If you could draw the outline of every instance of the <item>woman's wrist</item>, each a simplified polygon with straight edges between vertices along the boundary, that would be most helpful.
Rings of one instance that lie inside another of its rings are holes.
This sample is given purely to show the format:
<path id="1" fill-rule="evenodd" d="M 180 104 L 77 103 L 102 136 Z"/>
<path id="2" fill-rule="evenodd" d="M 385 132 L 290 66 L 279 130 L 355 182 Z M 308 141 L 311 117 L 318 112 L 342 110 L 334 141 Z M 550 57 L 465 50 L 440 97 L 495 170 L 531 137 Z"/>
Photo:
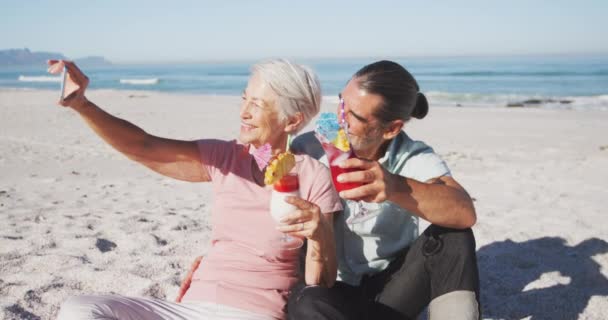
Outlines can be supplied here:
<path id="1" fill-rule="evenodd" d="M 327 261 L 327 256 L 328 250 L 327 246 L 333 244 L 334 239 L 326 220 L 322 218 L 319 222 L 319 231 L 316 238 L 308 238 L 308 244 L 310 256 L 314 261 L 318 261 L 323 262 Z"/>
<path id="2" fill-rule="evenodd" d="M 316 240 L 310 240 L 309 238 L 308 245 L 308 253 L 311 259 L 316 262 L 326 262 L 327 258 L 325 254 L 323 254 L 323 250 L 321 242 L 320 242 Z"/>
<path id="3" fill-rule="evenodd" d="M 91 103 L 84 95 L 82 98 L 77 99 L 72 102 L 69 106 L 76 111 L 80 112 L 87 108 Z"/>
<path id="4" fill-rule="evenodd" d="M 327 241 L 329 237 L 330 236 L 331 236 L 333 240 L 333 234 L 331 234 L 330 229 L 331 231 L 329 224 L 328 226 L 329 221 L 321 214 L 318 222 L 316 230 L 311 235 L 308 239 L 309 241 L 313 241 L 317 243 L 322 243 Z"/>

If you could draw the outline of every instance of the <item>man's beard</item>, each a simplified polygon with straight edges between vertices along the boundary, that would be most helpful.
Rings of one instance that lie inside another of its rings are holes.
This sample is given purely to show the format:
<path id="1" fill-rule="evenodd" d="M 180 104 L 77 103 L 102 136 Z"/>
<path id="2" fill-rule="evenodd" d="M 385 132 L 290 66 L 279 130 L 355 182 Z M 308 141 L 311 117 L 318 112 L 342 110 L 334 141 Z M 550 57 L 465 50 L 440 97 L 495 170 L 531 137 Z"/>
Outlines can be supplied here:
<path id="1" fill-rule="evenodd" d="M 364 158 L 371 157 L 374 155 L 366 154 L 379 147 L 383 140 L 373 135 L 355 136 L 349 135 L 350 142 L 355 154 L 358 157 L 362 157 Z"/>

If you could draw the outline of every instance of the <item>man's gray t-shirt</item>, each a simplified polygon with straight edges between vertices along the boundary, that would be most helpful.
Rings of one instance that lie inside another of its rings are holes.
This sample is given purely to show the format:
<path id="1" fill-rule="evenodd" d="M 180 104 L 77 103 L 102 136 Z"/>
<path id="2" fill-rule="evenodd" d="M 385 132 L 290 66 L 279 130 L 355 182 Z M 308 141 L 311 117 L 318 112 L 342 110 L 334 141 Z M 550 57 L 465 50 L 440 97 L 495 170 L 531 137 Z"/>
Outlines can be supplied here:
<path id="1" fill-rule="evenodd" d="M 352 213 L 358 210 L 357 201 L 343 200 L 344 213 L 337 215 L 334 221 L 334 228 L 338 261 L 338 280 L 354 285 L 359 285 L 362 276 L 368 274 L 374 274 L 385 269 L 398 253 L 411 244 L 419 236 L 419 218 L 406 210 L 388 201 L 381 203 L 362 203 L 370 213 L 369 218 L 359 223 L 351 224 L 346 222 Z M 392 173 L 423 182 L 437 177 L 450 175 L 450 171 L 444 161 L 429 146 L 422 142 L 412 140 L 402 131 L 390 144 L 385 154 L 379 161 L 382 166 Z M 310 132 L 301 135 L 296 138 L 291 146 L 294 152 L 307 154 L 327 165 L 327 158 L 314 134 Z"/>

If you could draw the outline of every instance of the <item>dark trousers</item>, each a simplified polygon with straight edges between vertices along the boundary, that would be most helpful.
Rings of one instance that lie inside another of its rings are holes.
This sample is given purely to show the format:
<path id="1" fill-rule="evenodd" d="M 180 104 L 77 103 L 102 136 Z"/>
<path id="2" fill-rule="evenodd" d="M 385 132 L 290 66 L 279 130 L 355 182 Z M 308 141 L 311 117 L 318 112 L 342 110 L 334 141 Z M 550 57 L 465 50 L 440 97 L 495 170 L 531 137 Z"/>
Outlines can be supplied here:
<path id="1" fill-rule="evenodd" d="M 287 307 L 288 319 L 298 320 L 305 319 L 415 319 L 433 299 L 449 292 L 463 290 L 475 292 L 479 306 L 479 280 L 475 249 L 475 240 L 471 229 L 457 230 L 430 225 L 412 245 L 405 250 L 382 272 L 369 276 L 364 276 L 359 286 L 353 286 L 338 281 L 331 289 L 317 286 L 308 287 L 303 283 L 298 283 L 292 288 Z"/>

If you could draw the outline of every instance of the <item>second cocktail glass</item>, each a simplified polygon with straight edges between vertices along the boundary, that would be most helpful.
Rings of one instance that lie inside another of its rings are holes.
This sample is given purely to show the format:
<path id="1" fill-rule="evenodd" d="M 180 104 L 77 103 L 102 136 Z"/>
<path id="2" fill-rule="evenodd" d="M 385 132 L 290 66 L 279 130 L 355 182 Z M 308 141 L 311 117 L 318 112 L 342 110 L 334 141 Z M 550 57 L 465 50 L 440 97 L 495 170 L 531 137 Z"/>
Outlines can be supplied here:
<path id="1" fill-rule="evenodd" d="M 343 183 L 338 181 L 337 178 L 342 173 L 354 172 L 362 170 L 358 168 L 341 168 L 340 165 L 345 160 L 356 157 L 348 141 L 347 134 L 347 128 L 344 128 L 345 123 L 342 125 L 338 122 L 337 117 L 334 113 L 322 113 L 317 121 L 315 131 L 315 135 L 320 142 L 323 149 L 326 153 L 334 187 L 339 192 L 355 188 L 363 184 L 351 182 Z M 362 201 L 359 199 L 351 209 L 351 213 L 346 222 L 350 224 L 354 224 L 362 222 L 372 217 Z"/>

